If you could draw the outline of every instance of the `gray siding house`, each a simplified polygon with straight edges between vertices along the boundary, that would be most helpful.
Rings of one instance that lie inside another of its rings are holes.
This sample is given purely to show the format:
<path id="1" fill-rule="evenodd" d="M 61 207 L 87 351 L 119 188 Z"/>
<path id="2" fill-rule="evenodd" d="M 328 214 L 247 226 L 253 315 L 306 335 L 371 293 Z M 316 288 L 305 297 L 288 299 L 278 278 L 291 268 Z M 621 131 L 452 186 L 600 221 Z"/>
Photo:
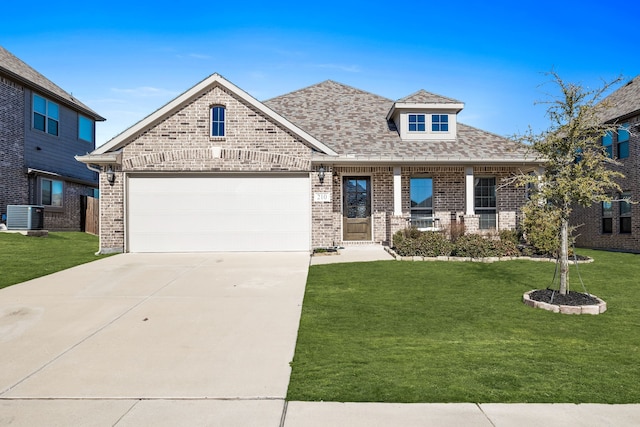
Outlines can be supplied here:
<path id="1" fill-rule="evenodd" d="M 93 196 L 98 186 L 98 174 L 75 160 L 74 156 L 90 152 L 95 149 L 95 122 L 105 119 L 12 54 L 0 46 L 0 214 L 7 215 L 7 205 L 44 205 L 44 227 L 50 230 L 81 230 L 81 196 Z"/>
<path id="2" fill-rule="evenodd" d="M 100 169 L 101 214 L 100 248 L 102 252 L 291 251 L 308 251 L 314 248 L 338 245 L 390 244 L 394 232 L 412 225 L 425 230 L 445 230 L 453 223 L 463 223 L 468 232 L 489 233 L 517 227 L 525 197 L 524 189 L 502 183 L 504 177 L 537 170 L 540 165 L 526 156 L 527 149 L 513 141 L 458 122 L 458 113 L 465 107 L 462 102 L 422 90 L 396 101 L 329 80 L 261 103 L 217 73 L 212 75 L 91 153 L 77 159 Z"/>

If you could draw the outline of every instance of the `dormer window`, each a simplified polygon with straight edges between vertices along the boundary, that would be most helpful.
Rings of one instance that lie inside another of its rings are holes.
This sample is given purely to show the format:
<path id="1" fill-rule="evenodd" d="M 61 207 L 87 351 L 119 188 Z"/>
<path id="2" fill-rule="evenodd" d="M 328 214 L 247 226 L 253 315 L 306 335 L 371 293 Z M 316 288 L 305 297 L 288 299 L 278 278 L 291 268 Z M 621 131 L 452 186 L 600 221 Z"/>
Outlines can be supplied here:
<path id="1" fill-rule="evenodd" d="M 432 132 L 449 132 L 448 115 L 444 114 L 431 114 L 432 120 Z"/>
<path id="2" fill-rule="evenodd" d="M 425 141 L 454 141 L 457 137 L 457 114 L 464 108 L 464 104 L 455 100 L 421 90 L 412 95 L 401 99 L 395 102 L 387 115 L 387 120 L 393 122 L 399 135 L 402 140 Z"/>
<path id="3" fill-rule="evenodd" d="M 409 132 L 425 132 L 426 128 L 425 124 L 426 118 L 425 114 L 409 114 L 408 120 L 409 128 Z"/>

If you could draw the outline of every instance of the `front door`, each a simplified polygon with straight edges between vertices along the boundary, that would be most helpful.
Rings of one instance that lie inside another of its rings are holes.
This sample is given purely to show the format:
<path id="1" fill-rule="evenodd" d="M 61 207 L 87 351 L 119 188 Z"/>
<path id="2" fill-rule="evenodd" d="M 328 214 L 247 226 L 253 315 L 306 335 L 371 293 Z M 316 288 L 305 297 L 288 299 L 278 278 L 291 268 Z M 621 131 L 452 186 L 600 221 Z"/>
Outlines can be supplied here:
<path id="1" fill-rule="evenodd" d="M 343 177 L 343 240 L 348 241 L 362 241 L 371 240 L 371 177 Z"/>

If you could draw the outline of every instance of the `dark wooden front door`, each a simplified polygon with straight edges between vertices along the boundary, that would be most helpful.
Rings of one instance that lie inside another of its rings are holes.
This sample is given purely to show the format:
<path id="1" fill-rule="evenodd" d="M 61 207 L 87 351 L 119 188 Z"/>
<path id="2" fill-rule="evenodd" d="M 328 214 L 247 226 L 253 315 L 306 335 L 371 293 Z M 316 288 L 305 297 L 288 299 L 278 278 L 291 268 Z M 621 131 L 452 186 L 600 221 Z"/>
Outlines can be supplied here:
<path id="1" fill-rule="evenodd" d="M 358 241 L 371 240 L 371 181 L 370 177 L 343 177 L 343 240 L 350 241 Z"/>

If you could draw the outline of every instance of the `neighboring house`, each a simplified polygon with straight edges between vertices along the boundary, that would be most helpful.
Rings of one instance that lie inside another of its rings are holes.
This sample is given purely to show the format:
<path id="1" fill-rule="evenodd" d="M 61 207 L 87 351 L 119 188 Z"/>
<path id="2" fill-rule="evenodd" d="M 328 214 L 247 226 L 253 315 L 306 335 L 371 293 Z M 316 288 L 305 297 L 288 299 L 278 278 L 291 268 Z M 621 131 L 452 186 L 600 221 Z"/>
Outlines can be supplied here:
<path id="1" fill-rule="evenodd" d="M 244 251 L 296 251 L 336 245 L 389 242 L 395 232 L 412 224 L 422 229 L 446 229 L 452 221 L 462 222 L 471 233 L 516 228 L 525 190 L 501 183 L 502 178 L 538 169 L 539 165 L 526 158 L 526 148 L 510 140 L 457 122 L 464 103 L 423 91 L 395 101 L 329 80 L 261 103 L 219 75 L 214 74 L 88 155 L 77 158 L 81 162 L 101 167 L 101 252 Z"/>
<path id="2" fill-rule="evenodd" d="M 617 181 L 622 188 L 622 193 L 611 195 L 615 201 L 611 203 L 605 202 L 593 205 L 589 208 L 579 208 L 574 211 L 571 223 L 579 226 L 575 233 L 577 246 L 636 252 L 640 252 L 640 217 L 637 212 L 640 193 L 640 74 L 604 99 L 607 108 L 606 115 L 602 118 L 605 122 L 619 125 L 619 130 L 605 136 L 602 141 L 610 156 L 618 160 L 621 166 L 615 168 L 624 174 L 625 178 Z"/>
<path id="3" fill-rule="evenodd" d="M 93 196 L 98 186 L 98 174 L 75 160 L 73 156 L 90 152 L 95 149 L 95 121 L 104 121 L 102 117 L 6 50 L 0 46 L 0 214 L 7 215 L 7 205 L 44 205 L 44 227 L 50 230 L 81 230 L 81 196 Z"/>

